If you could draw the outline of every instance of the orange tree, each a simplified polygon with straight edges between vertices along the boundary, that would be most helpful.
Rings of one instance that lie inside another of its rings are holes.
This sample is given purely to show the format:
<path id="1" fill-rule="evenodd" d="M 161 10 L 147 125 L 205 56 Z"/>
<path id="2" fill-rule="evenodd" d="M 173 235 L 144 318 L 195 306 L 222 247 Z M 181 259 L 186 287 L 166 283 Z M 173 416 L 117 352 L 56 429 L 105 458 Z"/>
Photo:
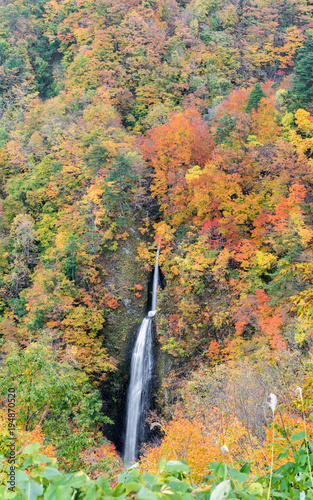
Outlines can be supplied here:
<path id="1" fill-rule="evenodd" d="M 193 481 L 201 481 L 209 474 L 210 462 L 223 460 L 224 449 L 222 446 L 227 446 L 228 450 L 225 456 L 226 461 L 230 463 L 252 461 L 256 455 L 256 451 L 258 444 L 257 439 L 250 436 L 244 427 L 234 415 L 228 415 L 222 411 L 212 407 L 208 418 L 203 418 L 200 407 L 198 415 L 191 419 L 187 418 L 181 411 L 177 413 L 172 421 L 168 422 L 163 421 L 159 424 L 164 435 L 160 446 L 147 445 L 140 460 L 140 469 L 156 473 L 159 461 L 163 456 L 168 460 L 186 460 L 190 467 Z M 258 456 L 259 466 L 263 463 Z"/>

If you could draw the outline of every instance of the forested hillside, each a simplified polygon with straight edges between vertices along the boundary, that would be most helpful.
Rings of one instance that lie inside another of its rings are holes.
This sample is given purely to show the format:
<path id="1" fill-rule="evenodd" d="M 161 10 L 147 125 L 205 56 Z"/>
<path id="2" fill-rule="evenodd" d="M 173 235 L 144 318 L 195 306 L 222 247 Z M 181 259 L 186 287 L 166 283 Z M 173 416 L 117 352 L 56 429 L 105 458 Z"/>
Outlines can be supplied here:
<path id="1" fill-rule="evenodd" d="M 130 358 L 138 326 L 146 312 L 156 251 L 160 244 L 161 282 L 155 326 L 155 367 L 149 441 L 141 452 L 140 471 L 156 472 L 160 458 L 188 460 L 194 480 L 203 481 L 210 462 L 222 460 L 221 445 L 227 445 L 231 463 L 249 460 L 252 472 L 267 471 L 271 460 L 272 412 L 266 403 L 271 392 L 278 396 L 275 459 L 280 466 L 290 458 L 281 443 L 306 425 L 306 440 L 313 436 L 313 423 L 305 424 L 313 401 L 313 6 L 311 0 L 24 0 L 0 1 L 0 386 L 0 456 L 8 452 L 6 396 L 11 387 L 16 391 L 17 450 L 39 441 L 47 457 L 57 457 L 60 467 L 67 472 L 82 468 L 93 477 L 103 474 L 112 482 L 121 467 Z M 301 386 L 301 403 L 293 390 Z"/>

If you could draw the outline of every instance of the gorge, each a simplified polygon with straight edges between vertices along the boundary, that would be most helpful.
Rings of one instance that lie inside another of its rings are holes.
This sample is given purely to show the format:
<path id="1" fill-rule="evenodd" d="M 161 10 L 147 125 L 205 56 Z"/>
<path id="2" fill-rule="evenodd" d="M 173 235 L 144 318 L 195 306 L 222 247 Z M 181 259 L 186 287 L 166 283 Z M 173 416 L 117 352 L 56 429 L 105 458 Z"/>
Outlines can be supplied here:
<path id="1" fill-rule="evenodd" d="M 158 263 L 160 247 L 158 247 L 154 271 L 153 280 L 151 309 L 143 320 L 139 329 L 131 360 L 131 372 L 130 383 L 128 392 L 127 413 L 126 433 L 124 457 L 124 463 L 128 466 L 136 460 L 138 446 L 144 423 L 143 420 L 144 413 L 147 408 L 149 400 L 149 385 L 152 377 L 153 369 L 152 342 L 152 326 L 153 318 L 156 314 L 157 298 L 157 292 L 159 280 L 159 267 Z"/>

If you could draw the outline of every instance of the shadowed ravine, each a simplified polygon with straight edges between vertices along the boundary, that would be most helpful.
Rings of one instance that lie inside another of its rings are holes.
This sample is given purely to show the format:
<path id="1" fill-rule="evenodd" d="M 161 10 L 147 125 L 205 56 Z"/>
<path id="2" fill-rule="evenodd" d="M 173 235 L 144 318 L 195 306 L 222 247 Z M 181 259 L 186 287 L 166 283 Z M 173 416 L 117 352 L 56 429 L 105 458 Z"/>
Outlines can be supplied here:
<path id="1" fill-rule="evenodd" d="M 149 385 L 152 377 L 153 369 L 152 340 L 152 324 L 153 318 L 156 313 L 158 283 L 159 275 L 158 261 L 159 255 L 159 247 L 157 253 L 153 279 L 152 300 L 151 309 L 143 320 L 139 329 L 131 360 L 131 372 L 130 383 L 128 391 L 126 435 L 125 444 L 124 461 L 125 465 L 129 465 L 137 459 L 138 451 L 138 446 L 139 426 L 144 424 L 141 421 L 141 417 L 149 401 Z"/>

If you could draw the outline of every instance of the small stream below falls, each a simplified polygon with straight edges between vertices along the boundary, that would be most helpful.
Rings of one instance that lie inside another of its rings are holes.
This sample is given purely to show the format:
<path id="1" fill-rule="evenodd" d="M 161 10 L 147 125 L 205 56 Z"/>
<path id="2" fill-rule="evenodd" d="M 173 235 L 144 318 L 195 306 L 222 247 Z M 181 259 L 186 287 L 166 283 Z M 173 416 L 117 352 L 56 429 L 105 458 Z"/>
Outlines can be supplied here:
<path id="1" fill-rule="evenodd" d="M 153 373 L 153 368 L 154 364 L 152 348 L 153 344 L 152 334 L 153 318 L 156 313 L 157 301 L 157 293 L 159 282 L 159 268 L 158 261 L 160 248 L 158 248 L 157 253 L 153 279 L 151 309 L 143 320 L 138 331 L 137 337 L 133 351 L 131 361 L 131 373 L 127 399 L 126 433 L 124 455 L 124 462 L 127 467 L 138 458 L 138 447 L 143 434 L 144 420 L 143 416 L 148 409 L 150 398 L 150 385 Z"/>

